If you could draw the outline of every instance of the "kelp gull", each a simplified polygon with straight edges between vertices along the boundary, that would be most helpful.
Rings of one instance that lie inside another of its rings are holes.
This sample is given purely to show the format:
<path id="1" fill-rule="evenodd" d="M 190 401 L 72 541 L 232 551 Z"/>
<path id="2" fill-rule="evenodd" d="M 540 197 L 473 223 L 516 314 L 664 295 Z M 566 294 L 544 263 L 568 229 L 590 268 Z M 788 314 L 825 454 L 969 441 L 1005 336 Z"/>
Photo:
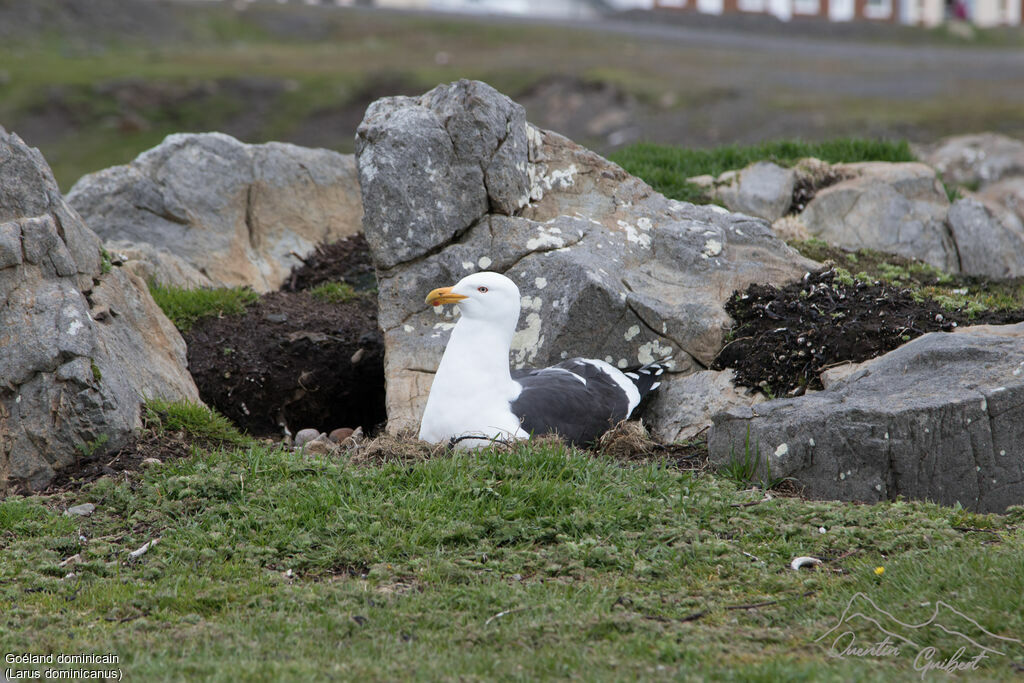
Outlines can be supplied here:
<path id="1" fill-rule="evenodd" d="M 466 277 L 454 286 L 432 290 L 425 300 L 429 305 L 456 304 L 462 315 L 454 327 L 434 379 L 423 416 L 419 437 L 430 442 L 454 441 L 461 448 L 489 445 L 494 439 L 527 438 L 534 434 L 555 433 L 578 446 L 591 443 L 620 421 L 629 417 L 645 396 L 659 386 L 658 376 L 664 372 L 666 359 L 624 372 L 601 360 L 574 358 L 548 368 L 510 371 L 509 352 L 520 314 L 520 294 L 515 282 L 497 272 L 481 272 Z"/>

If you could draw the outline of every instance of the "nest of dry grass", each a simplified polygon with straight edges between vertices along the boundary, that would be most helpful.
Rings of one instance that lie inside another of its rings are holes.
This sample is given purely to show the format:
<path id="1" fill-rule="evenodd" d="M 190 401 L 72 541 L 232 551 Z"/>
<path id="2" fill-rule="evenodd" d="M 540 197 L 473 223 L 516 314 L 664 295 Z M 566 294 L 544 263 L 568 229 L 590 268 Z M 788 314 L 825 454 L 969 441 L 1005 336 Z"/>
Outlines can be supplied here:
<path id="1" fill-rule="evenodd" d="M 419 462 L 447 454 L 451 451 L 445 443 L 435 444 L 420 440 L 411 433 L 404 432 L 397 434 L 390 434 L 384 433 L 374 438 L 353 445 L 349 450 L 349 461 L 358 464 L 409 463 Z"/>
<path id="2" fill-rule="evenodd" d="M 626 460 L 643 459 L 649 457 L 659 448 L 659 444 L 654 441 L 641 421 L 628 421 L 624 420 L 600 437 L 596 445 L 598 451 L 616 459 Z"/>

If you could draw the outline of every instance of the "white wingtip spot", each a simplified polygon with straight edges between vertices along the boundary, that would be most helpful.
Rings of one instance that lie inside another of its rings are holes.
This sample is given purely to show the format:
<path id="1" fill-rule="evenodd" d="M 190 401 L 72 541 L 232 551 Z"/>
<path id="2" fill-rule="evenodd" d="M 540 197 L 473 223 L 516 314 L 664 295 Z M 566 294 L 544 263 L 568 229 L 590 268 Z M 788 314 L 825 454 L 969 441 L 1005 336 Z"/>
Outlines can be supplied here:
<path id="1" fill-rule="evenodd" d="M 661 382 L 656 382 L 650 387 L 649 391 L 653 391 L 659 387 L 661 386 Z"/>

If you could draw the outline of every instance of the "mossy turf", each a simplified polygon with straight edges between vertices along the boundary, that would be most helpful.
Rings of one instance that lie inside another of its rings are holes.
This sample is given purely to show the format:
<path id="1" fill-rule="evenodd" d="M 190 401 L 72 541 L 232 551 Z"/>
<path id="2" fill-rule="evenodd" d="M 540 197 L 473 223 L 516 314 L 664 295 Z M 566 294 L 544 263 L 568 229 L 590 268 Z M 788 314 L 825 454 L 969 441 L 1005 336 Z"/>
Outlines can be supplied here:
<path id="1" fill-rule="evenodd" d="M 259 295 L 251 289 L 243 287 L 223 288 L 201 288 L 189 289 L 168 285 L 149 283 L 149 290 L 157 304 L 176 327 L 183 332 L 190 330 L 197 320 L 206 317 L 224 315 L 238 315 L 244 312 L 246 306 L 258 300 Z"/>
<path id="2" fill-rule="evenodd" d="M 830 657 L 828 633 L 858 592 L 907 623 L 923 622 L 941 600 L 978 622 L 973 637 L 1004 652 L 982 662 L 981 676 L 1010 681 L 1024 663 L 1024 648 L 980 632 L 1018 638 L 1024 634 L 1024 509 L 990 516 L 904 500 L 872 506 L 772 497 L 711 473 L 683 471 L 658 460 L 626 462 L 549 443 L 375 464 L 306 457 L 270 446 L 246 441 L 221 448 L 193 447 L 193 455 L 60 493 L 0 501 L 0 637 L 8 652 L 114 653 L 132 680 L 281 680 L 394 679 L 531 680 L 571 677 L 598 680 L 649 678 L 737 680 L 920 680 L 909 648 L 899 656 Z M 192 408 L 162 405 L 153 410 L 166 416 L 154 429 L 185 429 L 187 439 L 221 431 Z M 963 641 L 935 627 L 913 632 L 918 642 L 949 658 Z M 864 645 L 885 637 L 864 622 L 847 626 Z M 825 561 L 817 569 L 793 571 L 790 560 L 807 554 Z M 90 517 L 63 516 L 65 506 L 89 501 L 97 506 Z M 128 553 L 157 538 L 161 541 L 133 560 Z"/>
<path id="3" fill-rule="evenodd" d="M 948 311 L 962 311 L 971 318 L 987 311 L 1012 311 L 1024 309 L 1024 277 L 1001 280 L 988 280 L 972 276 L 951 275 L 923 262 L 867 249 L 848 251 L 815 239 L 790 244 L 806 257 L 825 263 L 830 261 L 851 284 L 856 280 L 867 283 L 879 282 L 913 291 L 915 297 L 935 299 Z"/>

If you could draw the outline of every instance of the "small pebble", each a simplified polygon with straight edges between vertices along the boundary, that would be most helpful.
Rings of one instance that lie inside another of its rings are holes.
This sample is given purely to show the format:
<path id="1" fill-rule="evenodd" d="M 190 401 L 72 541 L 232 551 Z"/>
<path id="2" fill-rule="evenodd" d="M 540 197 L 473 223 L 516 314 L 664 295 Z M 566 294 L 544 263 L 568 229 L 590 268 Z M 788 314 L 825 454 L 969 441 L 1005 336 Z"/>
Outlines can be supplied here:
<path id="1" fill-rule="evenodd" d="M 350 364 L 355 365 L 362 361 L 365 356 L 365 348 L 360 348 L 355 352 L 354 352 L 350 359 Z"/>
<path id="2" fill-rule="evenodd" d="M 303 452 L 308 455 L 326 455 L 332 453 L 337 447 L 336 445 L 331 443 L 325 439 L 324 440 L 316 439 L 305 444 L 303 448 Z"/>
<path id="3" fill-rule="evenodd" d="M 64 512 L 64 516 L 89 516 L 95 511 L 95 505 L 91 503 L 82 504 L 70 507 Z"/>
<path id="4" fill-rule="evenodd" d="M 276 323 L 285 323 L 288 319 L 288 315 L 281 313 L 270 313 L 272 314 L 267 314 L 263 317 L 267 322 Z"/>
<path id="5" fill-rule="evenodd" d="M 153 457 L 148 457 L 142 460 L 142 464 L 148 466 L 155 465 L 159 465 L 163 463 L 160 459 Z"/>
<path id="6" fill-rule="evenodd" d="M 342 442 L 353 435 L 354 430 L 350 428 L 337 428 L 330 432 L 328 437 L 331 442 L 340 444 Z"/>
<path id="7" fill-rule="evenodd" d="M 311 428 L 307 428 L 301 430 L 294 435 L 293 445 L 296 447 L 301 447 L 321 436 L 319 430 Z"/>
<path id="8" fill-rule="evenodd" d="M 64 567 L 82 562 L 83 559 L 80 553 L 76 553 L 76 554 L 69 557 L 61 562 L 58 566 L 62 568 Z"/>
<path id="9" fill-rule="evenodd" d="M 78 576 L 74 573 L 69 573 L 63 577 L 62 581 L 69 581 L 74 580 Z"/>

